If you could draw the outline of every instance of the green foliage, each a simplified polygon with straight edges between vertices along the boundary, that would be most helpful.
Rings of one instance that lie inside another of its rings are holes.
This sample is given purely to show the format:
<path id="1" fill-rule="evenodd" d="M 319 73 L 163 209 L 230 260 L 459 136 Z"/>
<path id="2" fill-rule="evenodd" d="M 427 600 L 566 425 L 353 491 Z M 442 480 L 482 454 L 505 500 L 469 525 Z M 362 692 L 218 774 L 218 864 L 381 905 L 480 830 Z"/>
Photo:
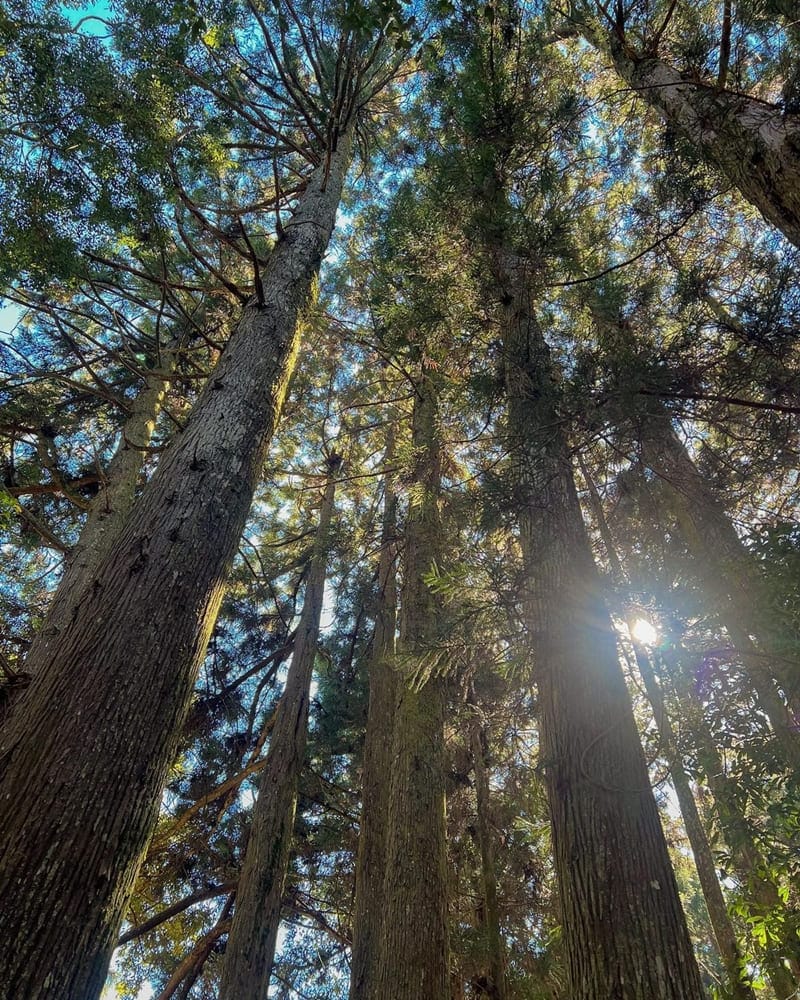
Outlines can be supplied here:
<path id="1" fill-rule="evenodd" d="M 527 275 L 552 356 L 562 428 L 600 498 L 606 533 L 590 508 L 588 480 L 578 482 L 611 610 L 623 621 L 632 605 L 652 613 L 663 634 L 655 659 L 684 757 L 700 788 L 720 776 L 708 742 L 721 757 L 728 790 L 703 793 L 707 824 L 734 924 L 764 1000 L 773 1000 L 763 967 L 797 935 L 800 817 L 796 782 L 751 690 L 746 668 L 669 501 L 668 479 L 643 460 L 639 427 L 658 401 L 761 570 L 774 651 L 795 665 L 800 631 L 800 535 L 797 524 L 797 259 L 720 192 L 719 178 L 686 138 L 653 126 L 582 42 L 547 39 L 561 19 L 538 5 L 432 2 L 423 11 L 397 2 L 244 6 L 229 0 L 126 0 L 96 35 L 77 27 L 72 8 L 15 0 L 0 13 L 0 288 L 25 318 L 0 346 L 4 492 L 0 492 L 5 577 L 0 592 L 0 666 L 18 667 L 117 444 L 129 405 L 173 344 L 178 358 L 142 481 L 152 473 L 162 447 L 183 423 L 274 246 L 291 232 L 292 211 L 344 116 L 355 121 L 360 169 L 350 178 L 340 232 L 305 320 L 302 359 L 241 546 L 165 794 L 160 825 L 131 902 L 130 925 L 197 891 L 234 880 L 241 862 L 258 771 L 223 793 L 214 792 L 265 754 L 301 603 L 323 455 L 341 451 L 340 525 L 331 540 L 330 618 L 317 657 L 307 765 L 302 782 L 275 996 L 345 997 L 376 581 L 387 426 L 397 435 L 387 474 L 398 499 L 397 549 L 402 550 L 404 522 L 437 501 L 445 559 L 431 559 L 423 581 L 439 607 L 437 627 L 422 655 L 397 657 L 396 671 L 417 690 L 439 677 L 447 693 L 448 810 L 454 979 L 471 1000 L 481 995 L 487 953 L 469 728 L 478 712 L 486 734 L 501 924 L 511 1000 L 566 1000 L 569 994 L 543 787 L 517 530 L 519 498 L 509 480 L 502 397 L 508 373 L 495 277 L 501 245 Z M 729 88 L 753 89 L 791 112 L 796 96 L 796 33 L 778 1 L 737 4 Z M 718 4 L 627 3 L 623 34 L 644 46 L 664 24 L 659 52 L 709 85 L 719 65 Z M 225 894 L 194 905 L 121 951 L 114 975 L 119 996 L 135 997 L 145 980 L 158 991 L 220 914 Z M 666 822 L 685 908 L 710 988 L 727 996 L 695 873 L 676 818 Z M 436 496 L 418 481 L 426 450 L 412 446 L 408 418 L 423 375 L 439 389 L 442 490 Z M 661 741 L 634 680 L 631 689 L 656 772 L 664 772 Z M 214 996 L 223 936 L 186 996 Z M 368 102 L 369 85 L 400 70 L 396 89 Z M 598 11 L 586 3 L 572 6 L 587 21 Z M 355 74 L 342 76 L 346 56 L 356 54 Z M 776 891 L 768 906 L 758 895 L 766 882 Z M 741 862 L 752 841 L 759 858 Z"/>

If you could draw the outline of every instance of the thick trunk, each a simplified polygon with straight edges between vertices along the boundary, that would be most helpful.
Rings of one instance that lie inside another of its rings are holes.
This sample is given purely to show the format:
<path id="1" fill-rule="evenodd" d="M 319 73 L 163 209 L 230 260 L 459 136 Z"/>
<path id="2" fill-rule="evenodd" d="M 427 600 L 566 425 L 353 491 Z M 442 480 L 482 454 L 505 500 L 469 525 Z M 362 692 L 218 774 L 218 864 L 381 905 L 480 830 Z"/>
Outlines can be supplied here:
<path id="1" fill-rule="evenodd" d="M 81 594 L 91 580 L 95 569 L 109 553 L 122 530 L 133 507 L 148 448 L 160 413 L 168 382 L 175 365 L 176 355 L 174 350 L 162 353 L 162 367 L 160 373 L 148 375 L 141 390 L 131 403 L 129 413 L 122 427 L 120 441 L 103 475 L 101 490 L 92 502 L 78 540 L 71 552 L 46 617 L 29 650 L 28 663 L 46 663 L 56 650 L 61 632 L 74 614 Z"/>
<path id="2" fill-rule="evenodd" d="M 797 665 L 788 661 L 778 648 L 764 614 L 768 603 L 759 571 L 720 504 L 675 432 L 666 412 L 644 414 L 638 422 L 643 461 L 666 483 L 673 512 L 707 591 L 718 607 L 722 620 L 741 656 L 761 707 L 769 719 L 790 765 L 800 770 L 800 744 L 796 724 L 776 688 L 773 677 L 777 678 L 793 707 L 800 707 Z"/>
<path id="3" fill-rule="evenodd" d="M 88 1000 L 100 994 L 116 934 L 145 848 L 158 814 L 160 795 L 223 594 L 225 583 L 280 412 L 299 346 L 297 320 L 330 237 L 348 160 L 348 143 L 342 139 L 326 171 L 321 167 L 312 178 L 263 275 L 264 305 L 248 304 L 184 431 L 166 451 L 107 558 L 97 569 L 49 661 L 29 664 L 36 680 L 14 711 L 0 744 L 0 894 L 6 903 L 0 912 L 0 982 L 25 1000 Z"/>
<path id="4" fill-rule="evenodd" d="M 449 1000 L 449 965 L 444 767 L 444 685 L 440 677 L 426 677 L 426 665 L 435 659 L 439 640 L 440 604 L 422 579 L 435 560 L 441 565 L 443 542 L 439 510 L 441 463 L 436 390 L 430 377 L 423 372 L 417 384 L 414 411 L 413 443 L 418 462 L 415 478 L 422 495 L 410 505 L 406 523 L 399 656 L 402 673 L 414 672 L 414 681 L 398 679 L 395 705 L 387 840 L 383 891 L 384 907 L 375 998 L 391 1000 Z"/>
<path id="5" fill-rule="evenodd" d="M 484 908 L 483 929 L 486 941 L 488 974 L 486 978 L 485 993 L 492 1000 L 506 1000 L 505 954 L 501 933 L 497 889 L 494 846 L 490 820 L 489 784 L 485 759 L 485 733 L 477 713 L 472 721 L 471 736 L 471 751 L 473 760 L 475 780 L 477 828 L 481 862 Z"/>
<path id="6" fill-rule="evenodd" d="M 728 994 L 732 1000 L 755 1000 L 733 925 L 728 914 L 727 905 L 722 892 L 713 855 L 665 706 L 663 696 L 646 650 L 634 641 L 634 650 L 638 669 L 650 701 L 670 768 L 670 772 L 689 841 L 701 888 L 719 952 L 728 976 Z"/>
<path id="7" fill-rule="evenodd" d="M 369 703 L 364 752 L 362 787 L 362 809 L 357 862 L 351 969 L 351 1000 L 379 1000 L 377 989 L 378 958 L 384 907 L 383 887 L 386 858 L 390 777 L 392 769 L 393 718 L 397 693 L 397 677 L 392 665 L 395 643 L 397 593 L 395 567 L 396 501 L 391 482 L 391 472 L 384 476 L 384 506 L 380 556 L 378 570 L 378 591 L 375 627 L 369 666 Z M 388 467 L 391 463 L 394 449 L 390 429 L 385 458 Z"/>
<path id="8" fill-rule="evenodd" d="M 704 995 L 622 671 L 618 660 L 615 638 L 583 522 L 557 406 L 557 388 L 549 352 L 530 305 L 524 270 L 502 259 L 497 275 L 506 305 L 504 317 L 509 449 L 526 577 L 525 608 L 531 635 L 539 699 L 540 757 L 548 789 L 556 870 L 559 882 L 572 1000 L 700 1000 Z"/>
<path id="9" fill-rule="evenodd" d="M 659 731 L 661 743 L 667 758 L 673 783 L 689 841 L 711 925 L 721 958 L 727 973 L 731 1000 L 755 1000 L 717 874 L 712 851 L 697 806 L 658 682 L 647 651 L 634 640 L 633 644 L 636 661 Z M 602 502 L 593 479 L 580 456 L 578 461 L 582 476 L 586 484 L 591 511 L 606 550 L 613 577 L 617 583 L 624 583 L 626 578 L 603 508 Z M 628 628 L 632 633 L 632 621 Z"/>
<path id="10" fill-rule="evenodd" d="M 715 169 L 796 246 L 800 246 L 800 115 L 784 112 L 780 107 L 740 94 L 718 89 L 685 76 L 661 59 L 636 55 L 625 45 L 613 40 L 609 48 L 616 71 L 663 119 L 691 142 L 709 165 Z"/>
<path id="11" fill-rule="evenodd" d="M 219 1000 L 261 1000 L 267 995 L 274 957 L 295 818 L 298 783 L 304 760 L 307 738 L 310 691 L 322 610 L 335 487 L 334 474 L 340 462 L 331 461 L 302 609 L 286 684 L 272 732 L 266 764 L 262 772 L 237 893 L 235 909 L 222 968 Z"/>

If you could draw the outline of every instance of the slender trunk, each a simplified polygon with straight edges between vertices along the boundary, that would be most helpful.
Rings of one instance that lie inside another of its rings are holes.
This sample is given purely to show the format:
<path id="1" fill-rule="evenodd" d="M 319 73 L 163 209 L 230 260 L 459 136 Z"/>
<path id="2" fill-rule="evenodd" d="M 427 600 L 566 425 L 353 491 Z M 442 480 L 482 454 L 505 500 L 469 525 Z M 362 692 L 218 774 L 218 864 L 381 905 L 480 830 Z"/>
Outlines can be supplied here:
<path id="1" fill-rule="evenodd" d="M 226 901 L 214 926 L 196 942 L 191 951 L 185 956 L 156 1000 L 170 1000 L 176 995 L 178 990 L 189 980 L 189 989 L 202 970 L 203 966 L 209 957 L 217 940 L 228 930 L 230 923 L 228 916 L 235 897 L 233 892 Z M 183 995 L 186 996 L 188 990 L 184 990 Z"/>
<path id="2" fill-rule="evenodd" d="M 509 441 L 515 501 L 519 511 L 520 539 L 526 575 L 525 609 L 531 634 L 539 701 L 540 752 L 549 798 L 556 870 L 558 875 L 572 1000 L 700 1000 L 704 995 L 616 647 L 615 638 L 579 506 L 567 444 L 558 413 L 558 390 L 549 351 L 532 310 L 524 268 L 499 251 L 497 269 L 500 297 L 506 304 L 503 316 Z"/>
<path id="3" fill-rule="evenodd" d="M 440 603 L 422 579 L 434 561 L 442 563 L 443 542 L 439 508 L 441 473 L 441 447 L 439 439 L 437 393 L 431 377 L 423 371 L 417 384 L 413 421 L 413 447 L 418 460 L 415 478 L 422 495 L 411 503 L 406 522 L 399 655 L 402 672 L 413 670 L 415 679 L 397 682 L 383 897 L 384 906 L 375 998 L 386 1000 L 449 1000 L 449 965 L 444 764 L 444 686 L 441 677 L 426 675 L 427 664 L 435 660 L 439 640 Z"/>
<path id="4" fill-rule="evenodd" d="M 669 766 L 673 784 L 689 841 L 701 888 L 719 952 L 728 977 L 728 992 L 732 1000 L 755 1000 L 754 994 L 720 884 L 713 855 L 664 702 L 663 696 L 646 650 L 634 641 L 634 650 L 637 666 L 653 711 Z"/>
<path id="5" fill-rule="evenodd" d="M 666 485 L 669 504 L 687 547 L 693 556 L 697 573 L 740 655 L 758 701 L 769 720 L 789 764 L 800 771 L 800 675 L 795 658 L 789 658 L 780 647 L 780 638 L 768 615 L 769 600 L 759 568 L 737 534 L 727 514 L 675 431 L 669 413 L 656 399 L 649 399 L 646 410 L 640 408 L 635 423 L 643 461 Z M 630 330 L 618 323 L 611 323 L 591 291 L 584 293 L 586 303 L 598 327 L 605 329 L 612 342 L 627 350 L 633 347 Z M 614 555 L 613 540 L 608 539 L 606 546 L 611 559 Z M 788 708 L 776 686 L 776 679 L 787 697 Z M 591 487 L 591 477 L 585 475 L 587 482 Z"/>
<path id="6" fill-rule="evenodd" d="M 299 779 L 304 760 L 307 737 L 310 690 L 318 642 L 335 494 L 335 473 L 340 461 L 337 455 L 329 461 L 328 476 L 301 614 L 285 688 L 273 728 L 266 763 L 262 772 L 238 888 L 234 914 L 222 967 L 219 1000 L 260 1000 L 267 995 L 274 957 L 293 833 Z"/>
<path id="7" fill-rule="evenodd" d="M 707 591 L 717 605 L 723 621 L 740 654 L 762 709 L 768 717 L 789 764 L 800 771 L 800 740 L 795 721 L 776 688 L 773 677 L 777 677 L 792 705 L 800 710 L 797 666 L 781 654 L 765 618 L 766 598 L 760 573 L 724 511 L 672 427 L 669 416 L 662 410 L 641 416 L 639 431 L 644 462 L 666 483 L 673 512 Z"/>
<path id="8" fill-rule="evenodd" d="M 800 246 L 800 115 L 786 112 L 782 108 L 748 96 L 719 89 L 682 74 L 662 59 L 638 54 L 614 38 L 607 47 L 617 72 L 663 119 L 691 142 L 709 165 L 717 170 L 751 204 L 795 246 Z"/>
<path id="9" fill-rule="evenodd" d="M 486 768 L 486 733 L 476 712 L 471 727 L 471 749 L 475 778 L 477 829 L 481 861 L 484 907 L 483 927 L 487 946 L 488 970 L 485 991 L 490 1000 L 507 1000 L 505 969 L 505 957 L 500 925 L 494 848 L 490 817 L 489 783 Z"/>
<path id="10" fill-rule="evenodd" d="M 692 736 L 698 746 L 698 761 L 704 773 L 714 800 L 714 805 L 722 835 L 732 855 L 734 870 L 747 895 L 760 912 L 785 912 L 786 908 L 777 885 L 768 875 L 769 868 L 756 842 L 749 824 L 740 806 L 738 790 L 726 773 L 723 761 L 708 732 L 707 726 L 695 698 L 688 690 L 680 691 L 683 718 L 692 728 Z M 800 981 L 785 964 L 784 957 L 795 964 L 800 960 L 800 943 L 795 929 L 797 918 L 787 920 L 786 938 L 777 945 L 770 944 L 763 955 L 763 965 L 775 993 L 781 999 L 794 997 Z"/>
<path id="11" fill-rule="evenodd" d="M 133 507 L 148 448 L 160 414 L 169 378 L 175 368 L 176 350 L 163 351 L 161 372 L 148 375 L 141 390 L 131 403 L 129 413 L 123 424 L 119 443 L 103 475 L 101 489 L 92 502 L 78 540 L 71 551 L 46 617 L 29 650 L 28 663 L 44 663 L 54 654 L 62 631 L 75 612 L 81 594 L 91 580 L 94 572 L 111 550 L 122 530 Z"/>
<path id="12" fill-rule="evenodd" d="M 384 503 L 378 576 L 377 607 L 373 640 L 369 664 L 369 703 L 364 752 L 362 787 L 362 809 L 357 862 L 351 969 L 350 1000 L 378 1000 L 377 986 L 378 954 L 384 910 L 383 884 L 385 870 L 390 778 L 392 767 L 393 716 L 397 693 L 396 675 L 392 665 L 395 646 L 397 592 L 395 569 L 396 502 L 390 472 L 384 475 Z M 394 452 L 393 429 L 390 429 L 384 462 L 389 466 Z"/>
<path id="13" fill-rule="evenodd" d="M 254 492 L 279 415 L 299 346 L 298 318 L 332 231 L 350 153 L 346 137 L 311 179 L 263 274 L 264 305 L 249 302 L 185 429 L 165 453 L 107 558 L 96 570 L 48 662 L 29 664 L 36 680 L 12 714 L 0 743 L 0 894 L 6 903 L 0 912 L 0 981 L 25 1000 L 93 1000 L 102 989 L 112 948 L 141 859 L 158 814 L 160 796 Z"/>

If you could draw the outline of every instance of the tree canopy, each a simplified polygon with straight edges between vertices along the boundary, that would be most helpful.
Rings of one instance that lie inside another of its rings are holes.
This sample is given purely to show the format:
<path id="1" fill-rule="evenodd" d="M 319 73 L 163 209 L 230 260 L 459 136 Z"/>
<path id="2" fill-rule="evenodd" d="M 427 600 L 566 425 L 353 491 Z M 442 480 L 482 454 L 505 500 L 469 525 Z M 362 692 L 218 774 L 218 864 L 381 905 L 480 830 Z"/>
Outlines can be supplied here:
<path id="1" fill-rule="evenodd" d="M 800 549 L 797 416 L 800 411 L 800 21 L 791 0 L 572 0 L 429 0 L 129 0 L 111 5 L 13 0 L 0 12 L 0 545 L 0 936 L 0 998 L 294 1000 L 787 1000 L 800 990 Z"/>

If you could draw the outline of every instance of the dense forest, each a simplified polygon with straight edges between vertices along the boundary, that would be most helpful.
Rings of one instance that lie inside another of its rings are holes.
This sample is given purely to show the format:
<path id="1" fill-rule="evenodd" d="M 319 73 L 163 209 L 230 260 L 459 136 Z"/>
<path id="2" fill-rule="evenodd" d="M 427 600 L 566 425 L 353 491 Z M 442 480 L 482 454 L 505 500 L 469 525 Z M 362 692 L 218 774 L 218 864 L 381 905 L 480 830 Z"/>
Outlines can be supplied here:
<path id="1" fill-rule="evenodd" d="M 794 0 L 291 0 L 8 0 L 0 8 L 0 948 L 0 1000 L 784 1000 L 800 996 L 800 441 L 800 5 Z"/>

